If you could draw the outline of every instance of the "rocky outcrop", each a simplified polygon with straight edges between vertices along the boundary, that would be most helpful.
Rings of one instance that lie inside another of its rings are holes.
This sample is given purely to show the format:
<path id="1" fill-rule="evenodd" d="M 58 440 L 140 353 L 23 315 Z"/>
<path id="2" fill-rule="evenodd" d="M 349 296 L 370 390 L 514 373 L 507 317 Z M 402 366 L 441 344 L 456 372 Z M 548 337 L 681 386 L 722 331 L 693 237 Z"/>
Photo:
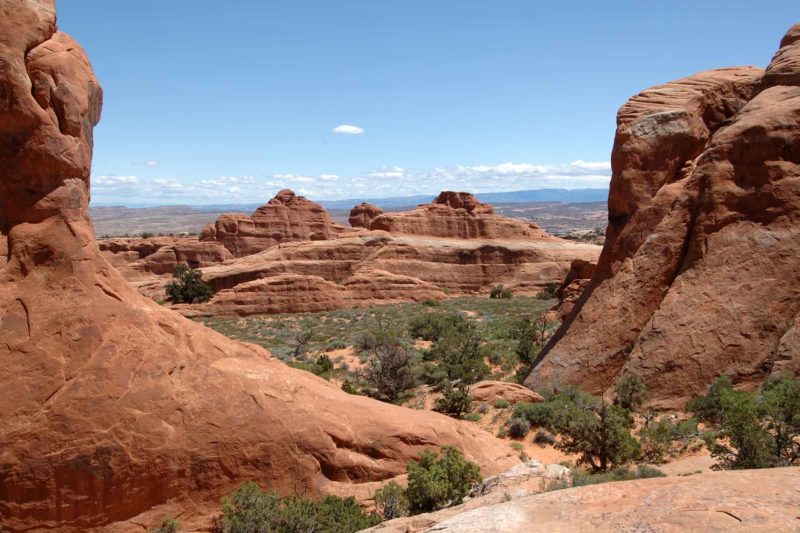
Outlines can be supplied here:
<path id="1" fill-rule="evenodd" d="M 540 241 L 505 241 L 419 238 L 414 236 L 394 236 L 381 232 L 364 232 L 356 236 L 327 241 L 292 243 L 277 246 L 263 252 L 202 269 L 204 279 L 217 293 L 209 304 L 178 308 L 188 316 L 209 315 L 295 312 L 313 308 L 317 311 L 363 305 L 444 298 L 445 290 L 450 295 L 487 293 L 495 283 L 502 283 L 517 294 L 535 294 L 549 282 L 562 279 L 575 258 L 595 261 L 600 247 L 555 239 Z M 315 278 L 303 282 L 302 277 Z"/>
<path id="2" fill-rule="evenodd" d="M 555 239 L 548 235 L 535 224 L 496 215 L 491 205 L 479 202 L 471 193 L 444 191 L 430 204 L 424 204 L 412 211 L 396 213 L 386 213 L 374 218 L 368 227 L 372 230 L 381 230 L 394 234 L 463 239 L 481 239 L 540 240 Z"/>
<path id="3" fill-rule="evenodd" d="M 363 202 L 356 206 L 350 211 L 349 218 L 349 224 L 354 228 L 368 228 L 374 219 L 384 213 L 384 211 L 378 207 L 369 203 Z"/>
<path id="4" fill-rule="evenodd" d="M 725 374 L 744 387 L 755 387 L 773 372 L 800 373 L 800 263 L 797 259 L 800 243 L 800 25 L 791 28 L 766 72 L 749 67 L 709 71 L 642 92 L 621 107 L 612 157 L 613 174 L 609 199 L 609 221 L 606 242 L 591 281 L 572 312 L 542 354 L 526 385 L 536 386 L 548 381 L 573 382 L 597 394 L 608 390 L 626 371 L 638 373 L 649 388 L 650 402 L 656 407 L 680 407 L 690 397 L 702 392 L 716 376 Z"/>
<path id="5" fill-rule="evenodd" d="M 129 268 L 137 271 L 148 272 L 157 275 L 174 273 L 177 265 L 183 263 L 193 268 L 198 268 L 212 266 L 233 258 L 232 254 L 218 242 L 202 242 L 192 238 L 155 237 L 148 239 L 111 239 L 103 240 L 98 243 L 100 251 L 105 259 L 118 268 Z"/>
<path id="6" fill-rule="evenodd" d="M 541 395 L 519 384 L 508 382 L 485 380 L 470 386 L 469 393 L 476 402 L 484 402 L 491 403 L 500 399 L 508 401 L 511 405 L 521 402 L 536 403 L 544 401 Z"/>
<path id="7" fill-rule="evenodd" d="M 395 476 L 425 448 L 448 444 L 459 446 L 490 475 L 513 464 L 506 446 L 469 424 L 431 413 L 413 411 L 347 394 L 309 373 L 290 369 L 259 347 L 229 340 L 139 295 L 101 255 L 87 214 L 93 126 L 99 120 L 102 94 L 83 50 L 65 34 L 56 31 L 54 3 L 47 0 L 0 1 L 0 212 L 4 213 L 0 233 L 8 235 L 8 262 L 0 271 L 0 464 L 0 514 L 7 529 L 81 531 L 130 518 L 139 530 L 153 525 L 137 515 L 166 502 L 192 513 L 218 509 L 220 497 L 246 479 L 286 493 L 317 495 Z"/>
<path id="8" fill-rule="evenodd" d="M 325 209 L 320 205 L 294 193 L 285 188 L 266 204 L 260 207 L 250 216 L 243 214 L 222 214 L 213 225 L 208 225 L 202 230 L 201 241 L 218 241 L 235 256 L 240 257 L 256 253 L 281 243 L 303 241 L 330 240 L 349 230 L 343 226 L 334 223 Z"/>
<path id="9" fill-rule="evenodd" d="M 536 531 L 560 532 L 591 531 L 605 532 L 642 531 L 661 533 L 680 531 L 723 531 L 738 532 L 761 531 L 792 532 L 797 530 L 797 497 L 795 488 L 800 481 L 800 468 L 779 468 L 765 470 L 713 472 L 681 477 L 656 478 L 593 485 L 535 495 L 519 495 L 513 486 L 504 489 L 505 500 L 479 499 L 455 508 L 419 516 L 388 521 L 368 530 L 377 533 L 412 533 L 416 532 L 459 533 L 480 533 L 490 531 L 513 533 Z"/>
<path id="10" fill-rule="evenodd" d="M 188 317 L 209 316 L 320 312 L 336 309 L 346 309 L 370 305 L 415 301 L 442 300 L 448 297 L 442 290 L 431 284 L 412 277 L 396 275 L 387 272 L 365 268 L 338 284 L 315 275 L 282 274 L 239 284 L 231 289 L 220 291 L 209 304 L 199 305 L 173 306 L 176 310 Z"/>

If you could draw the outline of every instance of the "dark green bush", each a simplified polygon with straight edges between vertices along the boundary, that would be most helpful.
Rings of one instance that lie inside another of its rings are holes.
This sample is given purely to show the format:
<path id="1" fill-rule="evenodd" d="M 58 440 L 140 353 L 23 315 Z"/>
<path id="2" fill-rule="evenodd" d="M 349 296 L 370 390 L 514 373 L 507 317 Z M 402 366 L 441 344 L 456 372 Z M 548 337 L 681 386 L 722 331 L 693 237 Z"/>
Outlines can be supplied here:
<path id="1" fill-rule="evenodd" d="M 303 497 L 282 497 L 275 493 L 264 492 L 254 483 L 244 483 L 231 496 L 223 501 L 223 509 L 220 525 L 223 533 L 302 533 L 310 532 L 327 533 L 350 533 L 373 526 L 380 522 L 380 517 L 374 513 L 364 513 L 353 498 L 343 498 L 328 496 L 316 502 Z"/>
<path id="2" fill-rule="evenodd" d="M 707 394 L 698 396 L 688 402 L 686 410 L 693 413 L 701 420 L 713 423 L 718 423 L 722 420 L 722 416 L 721 396 L 724 392 L 733 390 L 732 382 L 728 376 L 721 376 L 713 382 Z"/>
<path id="3" fill-rule="evenodd" d="M 627 373 L 622 378 L 617 385 L 615 389 L 616 396 L 614 402 L 616 404 L 627 410 L 632 411 L 637 409 L 643 405 L 646 398 L 647 387 L 641 380 L 637 374 L 633 373 Z"/>
<path id="4" fill-rule="evenodd" d="M 596 472 L 603 472 L 613 467 L 622 465 L 638 456 L 640 452 L 639 443 L 631 436 L 630 432 L 633 422 L 628 412 L 618 406 L 602 401 L 593 408 L 581 408 L 575 403 L 566 404 L 564 411 L 556 417 L 555 428 L 562 438 L 556 445 L 558 449 L 571 454 L 579 454 L 577 465 L 586 465 Z"/>
<path id="5" fill-rule="evenodd" d="M 441 450 L 441 457 L 429 450 L 424 451 L 419 461 L 414 461 L 408 464 L 408 488 L 406 492 L 411 513 L 415 514 L 432 511 L 459 504 L 468 494 L 473 485 L 481 481 L 480 468 L 475 464 L 466 460 L 460 451 L 456 447 L 444 446 Z"/>
<path id="6" fill-rule="evenodd" d="M 536 295 L 537 298 L 543 300 L 553 299 L 557 297 L 557 291 L 561 285 L 555 282 L 551 282 L 546 284 L 544 288 Z"/>
<path id="7" fill-rule="evenodd" d="M 457 418 L 461 418 L 472 409 L 472 398 L 469 394 L 469 387 L 463 384 L 458 384 L 454 386 L 448 384 L 444 391 L 443 396 L 436 400 L 434 407 L 435 411 Z"/>
<path id="8" fill-rule="evenodd" d="M 490 298 L 495 299 L 508 299 L 512 298 L 513 294 L 511 290 L 506 288 L 501 284 L 493 286 L 490 292 Z"/>
<path id="9" fill-rule="evenodd" d="M 660 417 L 659 419 L 651 421 L 640 431 L 640 442 L 642 449 L 643 457 L 649 461 L 656 463 L 660 463 L 664 461 L 665 457 L 669 453 L 676 430 L 676 427 L 668 417 Z"/>
<path id="10" fill-rule="evenodd" d="M 658 477 L 664 477 L 667 475 L 655 468 L 645 465 L 639 465 L 636 469 L 632 470 L 626 467 L 617 467 L 607 472 L 591 472 L 578 468 L 571 468 L 571 480 L 551 480 L 547 481 L 543 480 L 542 487 L 543 492 L 604 483 L 620 481 L 625 481 Z"/>
<path id="11" fill-rule="evenodd" d="M 202 273 L 198 270 L 192 269 L 185 264 L 178 264 L 173 276 L 175 279 L 167 284 L 165 288 L 166 294 L 173 303 L 186 303 L 190 304 L 207 302 L 213 295 L 212 289 L 208 285 L 202 281 Z"/>

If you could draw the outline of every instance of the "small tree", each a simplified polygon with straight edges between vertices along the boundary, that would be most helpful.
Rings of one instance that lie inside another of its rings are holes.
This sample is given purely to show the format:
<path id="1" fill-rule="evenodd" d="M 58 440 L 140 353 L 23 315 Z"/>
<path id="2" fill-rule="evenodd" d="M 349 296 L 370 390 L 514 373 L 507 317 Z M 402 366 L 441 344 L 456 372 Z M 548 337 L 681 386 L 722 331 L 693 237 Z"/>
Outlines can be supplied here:
<path id="1" fill-rule="evenodd" d="M 174 280 L 167 284 L 165 290 L 167 295 L 172 302 L 177 303 L 186 303 L 190 304 L 207 302 L 213 296 L 213 291 L 207 284 L 202 281 L 202 273 L 198 270 L 192 269 L 187 265 L 182 263 L 176 266 L 176 270 L 173 276 Z"/>
<path id="2" fill-rule="evenodd" d="M 378 344 L 372 350 L 362 374 L 364 379 L 372 389 L 372 396 L 383 401 L 393 403 L 397 402 L 402 394 L 416 385 L 415 375 L 411 364 L 412 354 L 401 346 L 397 344 Z"/>
<path id="3" fill-rule="evenodd" d="M 723 390 L 719 397 L 719 404 L 721 411 L 721 420 L 719 433 L 708 438 L 708 442 L 711 453 L 718 461 L 716 467 L 723 469 L 741 469 L 764 468 L 773 466 L 775 457 L 773 453 L 773 440 L 768 432 L 763 428 L 759 415 L 758 406 L 753 396 L 746 392 L 731 390 Z"/>
<path id="4" fill-rule="evenodd" d="M 489 368 L 485 365 L 484 357 L 480 350 L 480 345 L 477 332 L 473 324 L 469 324 L 467 328 L 447 328 L 434 343 L 430 351 L 430 357 L 438 363 L 439 368 L 444 372 L 447 382 L 452 383 L 458 381 L 466 385 L 474 384 L 489 374 Z"/>
<path id="5" fill-rule="evenodd" d="M 639 444 L 631 435 L 632 420 L 628 413 L 620 407 L 601 400 L 597 406 L 582 408 L 574 403 L 566 404 L 555 422 L 557 432 L 563 437 L 556 445 L 558 449 L 571 454 L 580 454 L 577 464 L 588 465 L 593 471 L 603 472 L 614 466 L 621 465 L 634 458 L 639 454 Z"/>
<path id="6" fill-rule="evenodd" d="M 698 396 L 688 402 L 686 410 L 695 413 L 700 420 L 713 423 L 720 423 L 723 417 L 721 401 L 721 397 L 725 392 L 729 392 L 733 390 L 732 382 L 728 376 L 720 376 L 711 385 L 708 394 Z"/>
<path id="7" fill-rule="evenodd" d="M 614 403 L 625 409 L 632 411 L 641 407 L 644 403 L 646 396 L 647 388 L 638 375 L 634 373 L 625 374 L 615 388 L 616 396 Z"/>
<path id="8" fill-rule="evenodd" d="M 766 381 L 762 389 L 762 396 L 761 411 L 766 424 L 766 429 L 774 436 L 774 453 L 777 465 L 782 466 L 792 465 L 800 461 L 800 380 L 796 380 L 780 377 Z"/>
<path id="9" fill-rule="evenodd" d="M 412 514 L 432 511 L 459 504 L 469 493 L 471 487 L 482 479 L 478 465 L 466 460 L 458 449 L 450 446 L 444 446 L 441 450 L 441 457 L 429 450 L 425 450 L 418 462 L 413 461 L 408 464 L 408 488 L 406 492 L 409 503 L 409 508 Z"/>
<path id="10" fill-rule="evenodd" d="M 544 315 L 535 319 L 529 316 L 523 316 L 513 325 L 512 334 L 517 341 L 516 353 L 520 361 L 526 365 L 531 365 L 547 339 L 547 321 Z"/>
<path id="11" fill-rule="evenodd" d="M 666 417 L 661 417 L 656 420 L 650 420 L 646 426 L 640 432 L 640 441 L 644 457 L 648 460 L 655 463 L 660 463 L 664 461 L 665 456 L 669 453 L 675 432 L 675 425 Z"/>
<path id="12" fill-rule="evenodd" d="M 408 515 L 408 501 L 404 489 L 394 481 L 390 482 L 378 489 L 373 497 L 377 508 L 384 520 L 389 520 Z"/>

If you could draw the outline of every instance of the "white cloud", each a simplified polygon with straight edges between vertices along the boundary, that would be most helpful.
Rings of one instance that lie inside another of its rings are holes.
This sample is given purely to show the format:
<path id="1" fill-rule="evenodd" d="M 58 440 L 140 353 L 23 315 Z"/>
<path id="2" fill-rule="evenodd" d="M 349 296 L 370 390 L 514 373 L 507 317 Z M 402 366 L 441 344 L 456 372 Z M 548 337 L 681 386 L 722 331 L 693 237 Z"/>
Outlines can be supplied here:
<path id="1" fill-rule="evenodd" d="M 332 174 L 308 175 L 289 173 L 277 173 L 266 177 L 244 176 L 223 176 L 216 178 L 199 180 L 179 179 L 174 177 L 144 178 L 133 176 L 104 175 L 92 177 L 94 203 L 139 204 L 191 204 L 264 203 L 278 191 L 286 187 L 315 200 L 354 198 L 373 198 L 427 194 L 433 195 L 443 190 L 458 190 L 478 193 L 550 188 L 576 189 L 583 188 L 607 188 L 610 180 L 610 162 L 577 160 L 566 164 L 503 163 L 441 167 L 420 171 L 397 166 L 382 167 L 366 173 L 353 175 Z"/>
<path id="2" fill-rule="evenodd" d="M 360 135 L 364 133 L 364 129 L 358 126 L 352 125 L 344 124 L 336 127 L 331 130 L 335 133 L 340 134 L 356 135 Z"/>
<path id="3" fill-rule="evenodd" d="M 145 165 L 149 167 L 156 167 L 160 165 L 160 162 L 156 160 L 150 160 L 145 162 Z"/>

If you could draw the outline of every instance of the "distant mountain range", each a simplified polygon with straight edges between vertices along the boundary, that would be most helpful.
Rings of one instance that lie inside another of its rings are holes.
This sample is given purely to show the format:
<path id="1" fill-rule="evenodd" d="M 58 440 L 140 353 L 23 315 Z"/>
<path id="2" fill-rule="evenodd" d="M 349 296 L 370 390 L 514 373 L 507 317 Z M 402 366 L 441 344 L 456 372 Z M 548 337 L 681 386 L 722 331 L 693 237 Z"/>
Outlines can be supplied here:
<path id="1" fill-rule="evenodd" d="M 602 202 L 607 201 L 608 189 L 534 189 L 505 192 L 476 193 L 479 200 L 492 204 L 511 203 L 558 202 L 567 203 Z M 371 198 L 367 197 L 338 200 L 318 200 L 311 198 L 327 209 L 333 210 L 342 209 L 348 210 L 362 202 L 372 203 L 386 210 L 392 210 L 431 202 L 436 195 L 416 195 L 410 196 L 379 198 Z M 236 204 L 223 204 L 190 206 L 190 210 L 205 212 L 241 212 L 250 213 L 269 199 L 265 199 L 259 203 Z M 134 206 L 138 208 L 155 206 Z M 168 206 L 173 208 L 183 206 Z"/>

